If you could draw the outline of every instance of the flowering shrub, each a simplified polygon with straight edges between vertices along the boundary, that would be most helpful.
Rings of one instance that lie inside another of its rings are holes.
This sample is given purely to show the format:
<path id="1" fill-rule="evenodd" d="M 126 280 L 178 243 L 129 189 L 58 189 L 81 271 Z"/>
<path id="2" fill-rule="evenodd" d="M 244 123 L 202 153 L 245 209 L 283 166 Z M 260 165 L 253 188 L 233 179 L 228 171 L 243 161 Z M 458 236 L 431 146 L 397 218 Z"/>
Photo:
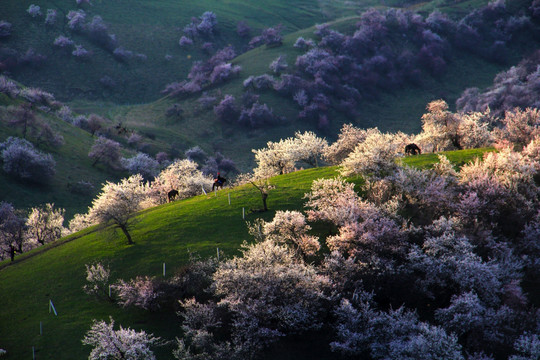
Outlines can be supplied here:
<path id="1" fill-rule="evenodd" d="M 108 139 L 104 137 L 100 136 L 95 141 L 88 155 L 91 160 L 93 160 L 92 166 L 94 166 L 99 162 L 100 162 L 113 169 L 117 169 L 120 168 L 120 163 L 121 159 L 120 152 L 121 146 L 118 142 Z"/>
<path id="2" fill-rule="evenodd" d="M 75 50 L 72 51 L 72 55 L 79 59 L 84 60 L 88 59 L 91 55 L 92 54 L 81 45 L 75 45 Z"/>
<path id="3" fill-rule="evenodd" d="M 54 209 L 54 204 L 47 203 L 45 206 L 33 208 L 26 221 L 27 231 L 27 237 L 29 241 L 43 245 L 47 243 L 52 242 L 60 238 L 65 231 L 63 225 L 65 209 Z"/>
<path id="4" fill-rule="evenodd" d="M 31 4 L 27 10 L 27 12 L 31 17 L 35 18 L 41 16 L 42 14 L 40 6 L 33 4 Z"/>
<path id="5" fill-rule="evenodd" d="M 325 221 L 329 221 L 334 224 L 340 226 L 347 224 L 356 222 L 360 216 L 361 200 L 358 195 L 354 190 L 354 184 L 350 183 L 338 178 L 332 179 L 320 179 L 316 180 L 312 183 L 311 192 L 305 195 L 306 201 L 305 206 L 311 210 L 306 211 L 309 221 L 315 221 L 320 220 Z"/>
<path id="6" fill-rule="evenodd" d="M 279 122 L 281 120 L 273 113 L 273 109 L 269 108 L 267 104 L 261 104 L 256 102 L 252 104 L 251 108 L 242 110 L 238 119 L 238 122 L 242 125 L 253 128 L 261 127 L 267 125 L 271 125 Z"/>
<path id="7" fill-rule="evenodd" d="M 117 47 L 119 48 L 114 49 L 113 54 L 114 57 L 119 61 L 125 62 L 133 57 L 133 52 L 129 50 L 127 50 L 122 47 Z"/>
<path id="8" fill-rule="evenodd" d="M 191 45 L 193 45 L 193 41 L 189 38 L 185 36 L 182 36 L 179 41 L 179 46 L 181 47 L 185 47 Z"/>
<path id="9" fill-rule="evenodd" d="M 83 286 L 84 292 L 90 295 L 94 295 L 99 297 L 104 296 L 108 297 L 108 287 L 109 283 L 110 271 L 109 267 L 104 265 L 100 262 L 92 264 L 86 264 L 86 280 L 90 283 Z"/>
<path id="10" fill-rule="evenodd" d="M 82 341 L 83 345 L 94 346 L 89 356 L 89 360 L 97 360 L 105 358 L 112 360 L 130 359 L 133 360 L 155 360 L 155 357 L 149 346 L 160 344 L 160 338 L 156 338 L 151 334 L 147 334 L 143 331 L 138 332 L 129 328 L 125 329 L 121 326 L 119 330 L 114 330 L 114 321 L 111 316 L 109 325 L 104 321 L 99 321 L 94 320 L 91 328 L 85 335 Z"/>
<path id="11" fill-rule="evenodd" d="M 407 142 L 407 137 L 401 134 L 395 134 L 382 133 L 376 128 L 366 136 L 365 140 L 357 145 L 354 150 L 342 162 L 340 171 L 343 175 L 347 176 L 355 174 L 362 174 L 366 176 L 378 178 L 383 177 L 389 174 L 397 168 L 396 159 L 398 154 L 404 147 Z"/>
<path id="12" fill-rule="evenodd" d="M 144 153 L 139 152 L 134 157 L 127 159 L 123 158 L 121 162 L 124 168 L 128 170 L 132 174 L 138 174 L 142 175 L 144 179 L 149 180 L 153 179 L 154 177 L 158 175 L 160 167 L 159 163 L 148 155 Z"/>
<path id="13" fill-rule="evenodd" d="M 20 91 L 20 90 L 17 84 L 6 77 L 4 76 L 0 76 L 0 93 L 3 93 L 7 95 L 12 98 L 14 98 L 19 95 Z"/>
<path id="14" fill-rule="evenodd" d="M 0 204 L 0 259 L 5 259 L 8 255 L 13 262 L 16 253 L 22 254 L 27 241 L 25 234 L 26 226 L 26 220 L 22 214 L 21 211 L 17 210 L 9 203 L 2 201 Z"/>
<path id="15" fill-rule="evenodd" d="M 66 16 L 68 20 L 68 28 L 73 31 L 75 32 L 79 32 L 83 30 L 84 30 L 85 25 L 86 13 L 83 9 L 75 11 L 74 10 L 70 10 Z"/>
<path id="16" fill-rule="evenodd" d="M 57 10 L 55 9 L 47 9 L 47 12 L 45 20 L 45 24 L 51 26 L 55 24 L 57 19 Z"/>
<path id="17" fill-rule="evenodd" d="M 243 20 L 242 20 L 238 22 L 237 25 L 236 31 L 239 36 L 243 38 L 249 37 L 251 30 L 251 29 L 247 23 Z"/>
<path id="18" fill-rule="evenodd" d="M 157 299 L 160 297 L 160 293 L 156 289 L 156 283 L 151 277 L 141 277 L 139 276 L 127 282 L 121 279 L 110 287 L 115 291 L 116 295 L 120 298 L 119 302 L 123 307 L 134 306 L 149 310 L 156 310 L 158 307 Z"/>
<path id="19" fill-rule="evenodd" d="M 238 119 L 239 112 L 235 104 L 235 99 L 233 95 L 225 95 L 225 97 L 221 100 L 219 104 L 214 107 L 214 112 L 218 120 L 222 122 L 228 123 L 232 123 Z"/>
<path id="20" fill-rule="evenodd" d="M 497 139 L 510 141 L 512 143 L 519 149 L 523 147 L 533 140 L 533 138 L 540 136 L 540 112 L 538 109 L 530 108 L 523 110 L 517 108 L 512 111 L 506 112 L 504 118 L 501 119 L 503 126 L 502 130 L 496 133 Z"/>
<path id="21" fill-rule="evenodd" d="M 308 231 L 312 229 L 306 222 L 304 215 L 296 211 L 277 211 L 272 221 L 264 224 L 263 231 L 265 238 L 274 242 L 277 244 L 285 244 L 291 246 L 300 254 L 307 256 L 315 255 L 320 248 L 320 244 L 315 236 L 308 235 Z"/>
<path id="22" fill-rule="evenodd" d="M 270 63 L 269 67 L 274 73 L 279 74 L 284 71 L 287 70 L 288 66 L 285 55 L 280 55 L 279 57 L 274 60 Z"/>
<path id="23" fill-rule="evenodd" d="M 251 353 L 265 347 L 280 336 L 316 329 L 321 326 L 319 315 L 324 297 L 321 291 L 327 280 L 316 273 L 314 268 L 296 260 L 294 253 L 287 248 L 268 241 L 246 246 L 242 257 L 236 257 L 220 265 L 214 276 L 216 295 L 222 298 L 220 304 L 227 305 L 234 317 L 232 328 L 234 334 L 233 339 Z"/>
<path id="24" fill-rule="evenodd" d="M 464 359 L 456 336 L 447 334 L 443 329 L 419 321 L 414 313 L 401 308 L 387 312 L 379 311 L 372 308 L 369 303 L 362 303 L 355 307 L 348 301 L 344 300 L 336 311 L 338 322 L 336 328 L 338 335 L 338 340 L 331 343 L 332 349 L 346 355 L 359 356 L 367 353 L 374 359 L 405 359 L 403 358 L 460 360 Z"/>
<path id="25" fill-rule="evenodd" d="M 5 142 L 0 144 L 0 148 L 3 164 L 3 170 L 10 175 L 20 180 L 37 183 L 48 183 L 55 174 L 55 169 L 56 163 L 50 154 L 45 154 L 35 149 L 33 145 L 29 142 L 19 138 L 9 137 Z"/>
<path id="26" fill-rule="evenodd" d="M 65 48 L 74 45 L 74 41 L 69 38 L 62 35 L 59 35 L 55 40 L 53 44 L 58 47 L 61 48 Z"/>
<path id="27" fill-rule="evenodd" d="M 0 38 L 6 38 L 10 36 L 12 31 L 12 24 L 4 20 L 0 20 Z"/>

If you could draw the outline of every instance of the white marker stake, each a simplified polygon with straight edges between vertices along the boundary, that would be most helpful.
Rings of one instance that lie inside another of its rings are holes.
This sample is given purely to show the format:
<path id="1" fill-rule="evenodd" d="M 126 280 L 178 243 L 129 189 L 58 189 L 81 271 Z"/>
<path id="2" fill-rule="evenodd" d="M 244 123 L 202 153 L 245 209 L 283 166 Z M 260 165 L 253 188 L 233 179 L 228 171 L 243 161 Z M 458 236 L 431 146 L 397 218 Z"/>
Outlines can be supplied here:
<path id="1" fill-rule="evenodd" d="M 231 205 L 230 193 L 228 193 L 228 204 Z"/>
<path id="2" fill-rule="evenodd" d="M 203 186 L 202 185 L 202 190 L 204 194 L 204 195 L 208 195 L 207 194 Z"/>
<path id="3" fill-rule="evenodd" d="M 166 265 L 164 261 L 163 266 L 163 275 L 165 278 L 166 272 Z"/>
<path id="4" fill-rule="evenodd" d="M 56 317 L 57 316 L 57 312 L 55 308 L 53 302 L 52 304 L 52 300 L 50 300 L 49 314 L 51 312 L 51 308 L 54 313 Z"/>
<path id="5" fill-rule="evenodd" d="M 242 218 L 245 219 L 245 209 L 243 206 L 242 211 Z"/>
<path id="6" fill-rule="evenodd" d="M 217 261 L 219 262 L 220 255 L 219 248 L 217 248 Z"/>
<path id="7" fill-rule="evenodd" d="M 217 197 L 217 189 L 214 190 L 215 194 L 215 197 Z"/>

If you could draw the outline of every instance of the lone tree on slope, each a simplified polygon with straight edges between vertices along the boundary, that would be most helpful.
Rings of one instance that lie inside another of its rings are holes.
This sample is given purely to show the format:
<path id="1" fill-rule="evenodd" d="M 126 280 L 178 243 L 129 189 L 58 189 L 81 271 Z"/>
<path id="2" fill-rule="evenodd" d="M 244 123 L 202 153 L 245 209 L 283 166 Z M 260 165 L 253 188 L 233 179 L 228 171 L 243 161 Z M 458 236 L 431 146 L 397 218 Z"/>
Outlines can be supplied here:
<path id="1" fill-rule="evenodd" d="M 143 179 L 141 175 L 137 174 L 123 180 L 118 184 L 107 182 L 98 196 L 92 203 L 92 207 L 89 212 L 90 218 L 100 223 L 105 223 L 112 221 L 116 226 L 120 228 L 128 240 L 128 244 L 134 243 L 128 229 L 132 225 L 131 214 L 142 209 L 141 202 L 146 198 L 146 189 L 143 183 Z"/>

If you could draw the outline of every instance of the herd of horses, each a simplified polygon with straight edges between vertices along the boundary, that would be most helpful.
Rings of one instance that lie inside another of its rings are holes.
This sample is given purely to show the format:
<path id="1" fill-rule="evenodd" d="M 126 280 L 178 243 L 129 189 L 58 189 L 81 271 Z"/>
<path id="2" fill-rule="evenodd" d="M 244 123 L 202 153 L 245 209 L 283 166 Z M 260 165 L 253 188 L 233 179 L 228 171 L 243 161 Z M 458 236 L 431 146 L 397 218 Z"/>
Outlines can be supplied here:
<path id="1" fill-rule="evenodd" d="M 218 173 L 217 177 L 214 180 L 212 188 L 212 191 L 222 189 L 227 180 Z M 178 190 L 174 189 L 171 189 L 167 194 L 168 203 L 174 201 L 179 194 Z"/>

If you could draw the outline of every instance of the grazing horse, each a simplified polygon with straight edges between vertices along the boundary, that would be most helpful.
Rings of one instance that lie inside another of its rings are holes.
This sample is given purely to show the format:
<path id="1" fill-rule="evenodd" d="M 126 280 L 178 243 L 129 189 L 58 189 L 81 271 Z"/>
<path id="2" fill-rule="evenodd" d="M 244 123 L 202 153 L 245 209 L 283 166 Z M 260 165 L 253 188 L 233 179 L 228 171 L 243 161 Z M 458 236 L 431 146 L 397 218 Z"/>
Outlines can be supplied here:
<path id="1" fill-rule="evenodd" d="M 223 186 L 227 180 L 225 178 L 221 177 L 219 173 L 218 173 L 217 177 L 214 180 L 213 186 L 212 187 L 212 191 L 214 191 L 214 189 L 218 189 L 223 188 Z"/>
<path id="2" fill-rule="evenodd" d="M 172 189 L 174 190 L 170 190 L 167 194 L 168 200 L 168 202 L 174 201 L 175 199 L 179 194 L 178 190 Z"/>
<path id="3" fill-rule="evenodd" d="M 416 144 L 412 143 L 405 146 L 405 153 L 411 155 L 421 154 L 421 150 Z"/>

